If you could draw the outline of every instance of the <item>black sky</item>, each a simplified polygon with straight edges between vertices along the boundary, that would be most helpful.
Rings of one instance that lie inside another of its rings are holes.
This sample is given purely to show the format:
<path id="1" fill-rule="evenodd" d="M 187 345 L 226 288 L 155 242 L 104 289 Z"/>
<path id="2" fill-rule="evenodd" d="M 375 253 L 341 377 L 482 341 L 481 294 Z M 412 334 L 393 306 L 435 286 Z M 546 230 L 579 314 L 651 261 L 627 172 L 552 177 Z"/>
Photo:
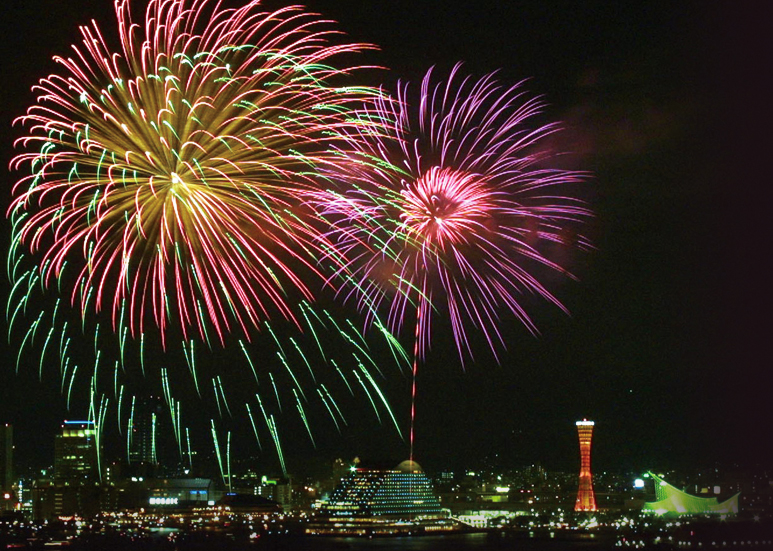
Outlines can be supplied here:
<path id="1" fill-rule="evenodd" d="M 547 98 L 546 117 L 566 121 L 561 146 L 575 152 L 571 166 L 595 173 L 585 192 L 597 216 L 589 228 L 598 250 L 577 257 L 575 268 L 581 282 L 559 282 L 557 293 L 573 313 L 570 318 L 544 304 L 532 305 L 542 336 L 534 338 L 512 320 L 503 321 L 509 345 L 500 367 L 484 355 L 463 371 L 448 343 L 439 337 L 419 379 L 417 459 L 429 467 L 456 465 L 497 453 L 516 463 L 540 462 L 548 468 L 573 470 L 577 461 L 574 421 L 585 416 L 596 421 L 595 468 L 636 469 L 708 465 L 714 462 L 773 465 L 767 428 L 773 420 L 768 372 L 772 366 L 770 350 L 769 220 L 770 170 L 761 170 L 772 141 L 760 131 L 771 112 L 756 84 L 757 67 L 770 68 L 770 48 L 761 37 L 762 10 L 688 2 L 532 2 L 480 0 L 465 3 L 428 0 L 315 0 L 306 4 L 337 22 L 352 40 L 377 44 L 381 49 L 362 61 L 388 67 L 383 82 L 402 78 L 416 82 L 432 64 L 446 70 L 459 60 L 476 76 L 497 69 L 502 80 L 514 83 L 529 77 L 528 89 Z M 94 17 L 105 29 L 113 26 L 112 2 L 104 0 L 13 0 L 3 16 L 1 156 L 5 168 L 20 129 L 9 125 L 34 99 L 29 87 L 55 69 L 50 57 L 66 52 L 78 38 L 77 27 Z M 18 457 L 43 463 L 53 452 L 52 437 L 63 415 L 56 380 L 37 382 L 35 373 L 13 374 L 12 345 L 1 369 L 0 420 L 16 425 Z M 369 427 L 350 430 L 344 437 L 326 433 L 319 453 L 393 458 L 408 454 L 388 430 Z M 406 409 L 407 380 L 388 383 L 398 408 Z M 3 210 L 17 176 L 2 168 Z M 305 441 L 292 452 L 306 456 L 312 451 Z M 3 242 L 8 243 L 8 223 L 3 224 Z"/>

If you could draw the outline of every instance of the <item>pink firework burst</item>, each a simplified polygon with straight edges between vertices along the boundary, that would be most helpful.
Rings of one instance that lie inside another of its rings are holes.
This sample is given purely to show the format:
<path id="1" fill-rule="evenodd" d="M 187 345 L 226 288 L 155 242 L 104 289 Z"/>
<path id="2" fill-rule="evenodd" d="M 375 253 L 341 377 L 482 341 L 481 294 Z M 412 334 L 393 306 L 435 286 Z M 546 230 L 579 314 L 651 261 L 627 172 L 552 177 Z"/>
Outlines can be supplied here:
<path id="1" fill-rule="evenodd" d="M 538 331 L 523 305 L 524 295 L 537 295 L 563 309 L 562 304 L 543 282 L 547 271 L 555 271 L 572 276 L 550 252 L 564 246 L 589 247 L 586 239 L 575 231 L 590 214 L 582 201 L 571 196 L 576 184 L 587 177 L 584 173 L 552 167 L 556 154 L 547 147 L 547 138 L 560 129 L 557 124 L 532 125 L 544 105 L 539 98 L 528 97 L 521 86 L 505 87 L 491 74 L 478 80 L 461 76 L 458 64 L 445 81 L 434 81 L 432 69 L 425 75 L 417 95 L 407 84 L 399 85 L 396 99 L 379 99 L 376 110 L 364 116 L 381 122 L 378 132 L 368 128 L 349 135 L 348 162 L 337 165 L 329 175 L 332 185 L 328 191 L 315 197 L 316 208 L 333 224 L 328 236 L 345 259 L 346 268 L 335 272 L 348 283 L 347 295 L 370 309 L 388 302 L 390 327 L 397 331 L 415 309 L 416 313 L 415 357 L 422 358 L 430 345 L 432 318 L 438 315 L 449 318 L 460 357 L 473 354 L 467 336 L 473 331 L 483 333 L 492 351 L 504 344 L 500 329 L 501 311 L 511 312 L 532 332 Z"/>

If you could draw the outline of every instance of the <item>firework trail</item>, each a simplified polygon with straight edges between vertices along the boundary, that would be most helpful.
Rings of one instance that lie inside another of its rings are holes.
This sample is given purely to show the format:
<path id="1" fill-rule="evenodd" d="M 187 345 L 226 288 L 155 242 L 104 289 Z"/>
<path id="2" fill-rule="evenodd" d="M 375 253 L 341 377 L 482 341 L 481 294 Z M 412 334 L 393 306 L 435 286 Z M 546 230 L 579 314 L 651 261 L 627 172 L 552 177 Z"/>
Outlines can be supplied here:
<path id="1" fill-rule="evenodd" d="M 355 299 L 364 310 L 374 313 L 384 303 L 388 304 L 388 326 L 398 333 L 405 319 L 415 319 L 413 380 L 411 414 L 411 453 L 412 457 L 416 367 L 429 349 L 433 317 L 448 317 L 460 359 L 473 355 L 467 336 L 471 331 L 483 334 L 493 352 L 505 344 L 499 328 L 501 311 L 512 313 L 534 334 L 538 331 L 523 305 L 525 295 L 537 295 L 563 309 L 559 301 L 541 281 L 550 270 L 572 276 L 551 254 L 559 246 L 589 247 L 584 237 L 571 232 L 590 214 L 582 202 L 570 196 L 574 185 L 586 178 L 584 174 L 549 166 L 556 154 L 543 144 L 559 127 L 555 124 L 532 126 L 544 103 L 538 98 L 528 97 L 521 85 L 505 87 L 491 74 L 477 80 L 462 75 L 458 64 L 446 80 L 436 80 L 431 69 L 425 76 L 418 91 L 399 83 L 396 99 L 382 97 L 376 103 L 376 109 L 361 115 L 364 119 L 380 121 L 380 126 L 360 129 L 353 133 L 347 150 L 340 152 L 351 161 L 337 165 L 328 173 L 329 189 L 314 198 L 315 207 L 334 226 L 327 235 L 346 260 L 332 278 L 346 281 L 344 296 Z"/>
<path id="2" fill-rule="evenodd" d="M 317 370 L 332 362 L 320 341 L 344 339 L 343 354 L 329 370 L 348 392 L 369 361 L 350 328 L 332 325 L 310 302 L 324 281 L 318 261 L 332 250 L 302 199 L 315 185 L 315 173 L 342 160 L 330 145 L 368 122 L 351 115 L 351 108 L 374 101 L 376 91 L 346 84 L 348 75 L 360 67 L 333 68 L 329 63 L 370 46 L 339 43 L 330 23 L 296 6 L 265 12 L 256 0 L 234 10 L 206 0 L 150 0 L 142 25 L 133 21 L 129 0 L 115 0 L 120 48 L 113 50 L 95 23 L 80 28 L 83 39 L 68 56 L 54 58 L 62 68 L 33 87 L 38 99 L 18 121 L 27 134 L 16 142 L 24 150 L 10 163 L 14 170 L 27 172 L 15 183 L 9 215 L 13 229 L 7 269 L 13 285 L 8 302 L 9 338 L 19 336 L 18 371 L 24 350 L 40 352 L 39 372 L 42 378 L 46 358 L 58 357 L 58 373 L 67 402 L 87 383 L 92 417 L 103 426 L 109 403 L 130 446 L 135 393 L 130 384 L 139 365 L 146 386 L 165 399 L 180 455 L 192 446 L 179 401 L 180 374 L 169 365 L 183 365 L 201 399 L 217 406 L 219 416 L 229 417 L 237 408 L 226 390 L 230 374 L 243 394 L 272 396 L 283 383 L 306 428 L 314 421 L 308 406 L 313 399 L 338 423 L 337 405 L 319 373 L 311 372 L 311 391 L 304 392 L 303 369 L 313 369 L 302 347 L 318 349 L 322 359 L 311 360 Z M 217 359 L 202 367 L 201 351 L 237 343 L 246 360 L 243 371 L 223 364 Z M 278 348 L 278 358 L 256 362 L 254 342 L 258 333 Z M 273 333 L 273 325 L 287 320 L 305 334 L 305 343 Z M 278 443 L 276 414 L 269 412 L 266 430 Z M 405 356 L 390 336 L 384 335 L 396 360 Z M 93 335 L 94 351 L 76 345 L 86 335 Z M 181 343 L 184 362 L 167 354 Z M 366 391 L 368 399 L 388 410 L 388 404 Z M 238 377 L 248 366 L 252 388 Z M 31 309 L 33 322 L 23 322 Z"/>

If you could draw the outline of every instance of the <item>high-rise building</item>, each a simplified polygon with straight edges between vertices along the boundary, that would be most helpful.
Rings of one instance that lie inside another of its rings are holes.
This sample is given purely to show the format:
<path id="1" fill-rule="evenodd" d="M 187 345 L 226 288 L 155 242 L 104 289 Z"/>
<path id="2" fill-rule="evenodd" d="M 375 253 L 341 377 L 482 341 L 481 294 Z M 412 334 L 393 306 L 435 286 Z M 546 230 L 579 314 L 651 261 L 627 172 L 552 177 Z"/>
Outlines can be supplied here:
<path id="1" fill-rule="evenodd" d="M 579 477 L 579 488 L 575 507 L 575 511 L 596 511 L 595 495 L 593 490 L 592 481 L 590 454 L 591 450 L 591 444 L 594 422 L 586 419 L 576 422 L 579 438 L 581 462 L 581 467 Z"/>
<path id="2" fill-rule="evenodd" d="M 132 399 L 129 432 L 129 463 L 143 463 L 156 466 L 160 462 L 159 432 L 163 410 L 163 404 L 160 398 L 151 396 Z"/>
<path id="3" fill-rule="evenodd" d="M 54 478 L 60 481 L 72 481 L 99 480 L 99 465 L 96 432 L 96 427 L 92 421 L 69 421 L 65 420 L 62 425 L 60 434 L 55 437 L 55 449 Z"/>
<path id="4" fill-rule="evenodd" d="M 0 425 L 0 492 L 9 492 L 13 486 L 14 480 L 13 457 L 13 427 L 9 424 Z"/>

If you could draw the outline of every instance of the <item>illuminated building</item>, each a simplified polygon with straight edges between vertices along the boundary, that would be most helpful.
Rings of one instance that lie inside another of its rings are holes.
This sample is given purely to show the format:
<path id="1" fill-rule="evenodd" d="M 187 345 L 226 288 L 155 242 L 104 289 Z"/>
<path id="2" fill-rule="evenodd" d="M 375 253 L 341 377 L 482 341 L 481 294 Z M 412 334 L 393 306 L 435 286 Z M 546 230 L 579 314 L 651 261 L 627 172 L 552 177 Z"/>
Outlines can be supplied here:
<path id="1" fill-rule="evenodd" d="M 0 426 L 0 492 L 10 492 L 14 483 L 13 458 L 13 425 L 5 424 Z"/>
<path id="2" fill-rule="evenodd" d="M 170 479 L 157 479 L 148 484 L 147 503 L 128 504 L 129 507 L 145 506 L 166 508 L 198 506 L 206 505 L 215 498 L 211 478 L 172 478 Z"/>
<path id="3" fill-rule="evenodd" d="M 321 521 L 312 523 L 306 531 L 310 534 L 371 535 L 429 533 L 459 530 L 458 526 L 441 507 L 428 478 L 415 462 L 405 461 L 392 470 L 379 470 L 353 467 L 349 475 L 343 479 L 319 510 Z"/>
<path id="4" fill-rule="evenodd" d="M 292 505 L 292 487 L 289 478 L 270 478 L 264 475 L 261 479 L 261 485 L 254 488 L 254 495 L 262 497 L 277 503 L 285 510 L 289 510 Z"/>
<path id="5" fill-rule="evenodd" d="M 61 434 L 55 436 L 54 480 L 37 480 L 32 489 L 32 511 L 34 519 L 50 519 L 58 516 L 77 514 L 88 516 L 99 513 L 103 490 L 99 484 L 100 478 L 99 453 L 97 442 L 97 430 L 93 421 L 69 421 L 65 420 L 61 426 Z"/>
<path id="6" fill-rule="evenodd" d="M 720 503 L 716 497 L 700 497 L 691 495 L 678 489 L 653 473 L 649 472 L 644 476 L 653 479 L 656 501 L 644 503 L 642 510 L 660 515 L 672 516 L 677 515 L 693 515 L 712 514 L 725 515 L 738 513 L 738 504 L 740 492 Z"/>
<path id="7" fill-rule="evenodd" d="M 403 462 L 394 470 L 376 470 L 355 468 L 348 477 L 343 479 L 322 508 L 322 512 L 330 516 L 394 516 L 402 518 L 411 518 L 421 515 L 441 515 L 440 503 L 427 478 L 416 463 Z"/>
<path id="8" fill-rule="evenodd" d="M 592 484 L 591 463 L 590 456 L 591 448 L 591 444 L 594 422 L 585 419 L 576 422 L 579 438 L 581 461 L 581 467 L 579 477 L 579 486 L 577 498 L 575 506 L 575 511 L 596 511 L 596 506 L 595 497 Z"/>
<path id="9" fill-rule="evenodd" d="M 55 451 L 54 474 L 55 479 L 59 481 L 65 481 L 82 482 L 88 479 L 99 480 L 99 461 L 96 434 L 96 427 L 92 421 L 66 421 L 61 426 L 62 433 L 55 437 Z"/>

